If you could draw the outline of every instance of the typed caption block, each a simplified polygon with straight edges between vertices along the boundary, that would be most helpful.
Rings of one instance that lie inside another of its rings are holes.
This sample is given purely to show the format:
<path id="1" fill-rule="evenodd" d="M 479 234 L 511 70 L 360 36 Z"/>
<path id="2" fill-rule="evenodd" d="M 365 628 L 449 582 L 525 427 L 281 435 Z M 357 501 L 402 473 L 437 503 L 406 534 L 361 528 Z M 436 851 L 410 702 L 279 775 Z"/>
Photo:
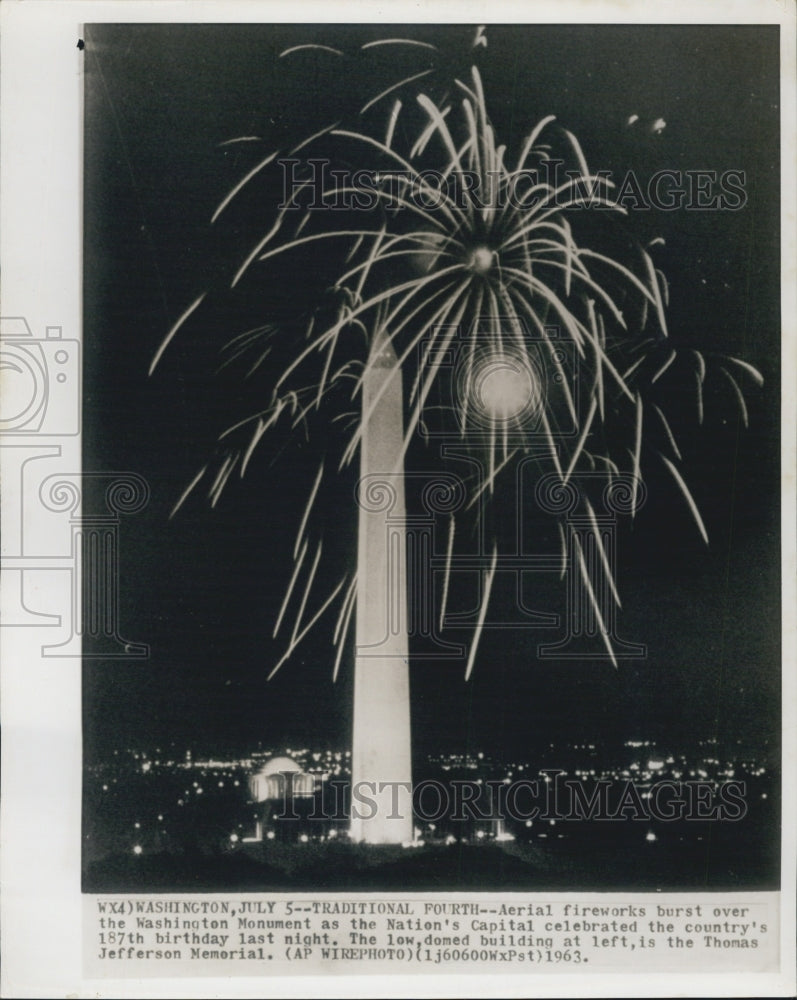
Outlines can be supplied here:
<path id="1" fill-rule="evenodd" d="M 264 894 L 226 895 L 109 895 L 84 897 L 84 958 L 87 977 L 347 974 L 393 972 L 515 972 L 522 973 L 659 971 L 744 972 L 773 972 L 778 970 L 779 948 L 778 893 L 564 894 L 517 894 L 488 895 L 348 896 Z"/>

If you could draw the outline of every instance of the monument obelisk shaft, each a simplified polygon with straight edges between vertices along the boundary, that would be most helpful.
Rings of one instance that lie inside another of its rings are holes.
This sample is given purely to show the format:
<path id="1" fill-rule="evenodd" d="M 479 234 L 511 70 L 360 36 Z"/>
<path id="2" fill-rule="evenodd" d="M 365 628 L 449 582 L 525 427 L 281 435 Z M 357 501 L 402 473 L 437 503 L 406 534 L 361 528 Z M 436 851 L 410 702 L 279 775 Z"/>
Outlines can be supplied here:
<path id="1" fill-rule="evenodd" d="M 405 502 L 402 453 L 403 439 L 402 379 L 393 345 L 383 336 L 374 345 L 362 386 L 363 432 L 361 444 L 360 489 L 352 757 L 352 802 L 350 836 L 353 840 L 374 844 L 402 843 L 412 840 L 410 710 L 407 623 L 407 600 Z M 390 502 L 370 502 L 369 487 L 384 501 L 389 495 Z"/>

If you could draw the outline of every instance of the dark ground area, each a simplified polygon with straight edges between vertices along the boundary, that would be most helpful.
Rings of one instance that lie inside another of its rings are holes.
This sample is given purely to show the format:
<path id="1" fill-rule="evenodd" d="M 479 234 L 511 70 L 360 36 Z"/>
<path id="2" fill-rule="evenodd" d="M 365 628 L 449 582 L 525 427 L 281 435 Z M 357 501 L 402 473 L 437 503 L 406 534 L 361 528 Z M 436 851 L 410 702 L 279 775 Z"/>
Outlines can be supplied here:
<path id="1" fill-rule="evenodd" d="M 228 852 L 144 855 L 111 855 L 89 866 L 84 879 L 84 892 L 284 891 L 317 892 L 334 891 L 661 891 L 777 889 L 775 850 L 762 851 L 762 832 L 750 826 L 743 832 L 727 824 L 691 824 L 687 835 L 682 825 L 658 834 L 655 843 L 646 842 L 644 829 L 636 822 L 599 830 L 592 825 L 566 840 L 531 843 L 429 845 L 410 849 L 343 844 L 250 844 Z"/>

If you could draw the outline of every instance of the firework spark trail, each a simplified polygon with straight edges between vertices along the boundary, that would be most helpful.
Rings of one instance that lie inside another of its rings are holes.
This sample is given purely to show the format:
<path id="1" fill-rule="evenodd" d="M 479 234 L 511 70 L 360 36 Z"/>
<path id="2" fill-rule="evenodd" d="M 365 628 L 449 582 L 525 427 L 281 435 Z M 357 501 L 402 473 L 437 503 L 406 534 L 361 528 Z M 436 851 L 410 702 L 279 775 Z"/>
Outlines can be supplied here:
<path id="1" fill-rule="evenodd" d="M 424 78 L 434 71 L 429 69 L 410 76 L 390 86 L 368 101 L 361 109 L 360 114 L 365 114 L 368 110 L 394 91 L 405 85 Z M 386 141 L 386 146 L 389 147 L 390 143 Z"/>
<path id="2" fill-rule="evenodd" d="M 550 354 L 552 363 L 557 370 L 557 374 L 560 378 L 559 385 L 565 398 L 569 413 L 576 428 L 580 424 L 574 401 L 562 363 L 558 356 L 557 351 L 547 332 L 543 323 L 523 297 L 514 297 L 509 292 L 511 301 L 515 303 L 532 321 L 546 346 Z"/>
<path id="3" fill-rule="evenodd" d="M 220 497 L 224 487 L 230 475 L 237 463 L 239 455 L 228 456 L 213 485 L 210 491 L 211 506 L 215 507 Z"/>
<path id="4" fill-rule="evenodd" d="M 720 366 L 720 370 L 730 383 L 738 404 L 744 425 L 747 429 L 749 425 L 748 412 L 742 391 L 734 378 L 725 367 Z"/>
<path id="5" fill-rule="evenodd" d="M 354 573 L 348 587 L 337 618 L 332 640 L 333 645 L 338 643 L 340 634 L 345 634 L 346 628 L 345 623 L 347 607 L 352 602 L 356 593 L 357 577 L 357 573 Z"/>
<path id="6" fill-rule="evenodd" d="M 485 574 L 484 588 L 476 627 L 471 645 L 465 672 L 465 681 L 469 680 L 474 666 L 475 658 L 485 621 L 487 609 L 489 602 L 493 579 L 497 562 L 497 547 L 494 546 L 489 570 Z"/>
<path id="7" fill-rule="evenodd" d="M 604 578 L 608 583 L 610 589 L 614 600 L 618 607 L 622 606 L 620 598 L 614 582 L 614 575 L 608 554 L 606 552 L 597 520 L 594 510 L 588 499 L 585 499 L 584 503 L 586 508 L 596 546 L 600 556 L 604 571 Z"/>
<path id="8" fill-rule="evenodd" d="M 439 619 L 439 630 L 443 631 L 448 596 L 451 565 L 455 536 L 456 525 L 454 516 L 450 515 L 449 526 L 446 554 L 446 559 L 441 600 Z"/>
<path id="9" fill-rule="evenodd" d="M 678 353 L 673 349 L 665 362 L 651 378 L 651 384 L 654 384 L 663 375 L 676 359 Z"/>
<path id="10" fill-rule="evenodd" d="M 616 669 L 618 665 L 611 642 L 611 638 L 602 616 L 598 600 L 595 594 L 590 573 L 585 560 L 582 547 L 576 534 L 572 532 L 572 541 L 577 554 L 579 567 L 584 585 L 599 627 L 600 633 L 610 658 Z"/>
<path id="11" fill-rule="evenodd" d="M 317 217 L 308 209 L 289 227 L 288 212 L 294 198 L 314 181 L 297 179 L 290 203 L 280 206 L 272 225 L 243 259 L 231 282 L 232 289 L 255 262 L 263 266 L 297 249 L 327 246 L 343 260 L 333 290 L 339 298 L 334 316 L 313 309 L 295 354 L 275 377 L 270 405 L 227 428 L 218 438 L 228 446 L 207 492 L 214 506 L 236 467 L 242 477 L 259 442 L 284 414 L 299 430 L 339 386 L 355 400 L 372 361 L 341 360 L 344 330 L 360 330 L 367 342 L 386 335 L 396 348 L 397 359 L 374 400 L 354 414 L 337 414 L 328 420 L 352 419 L 338 469 L 352 462 L 369 419 L 389 383 L 419 358 L 408 396 L 410 410 L 401 448 L 402 464 L 454 339 L 466 329 L 456 414 L 463 440 L 468 434 L 477 387 L 481 337 L 496 358 L 515 357 L 533 372 L 540 363 L 547 382 L 535 411 L 547 452 L 536 460 L 553 468 L 565 485 L 583 469 L 598 470 L 609 485 L 621 472 L 607 441 L 607 421 L 622 420 L 624 438 L 611 444 L 634 477 L 630 516 L 637 514 L 644 436 L 652 433 L 643 408 L 651 405 L 673 457 L 683 459 L 664 409 L 643 399 L 640 387 L 653 387 L 678 359 L 675 349 L 659 361 L 670 293 L 666 278 L 643 248 L 640 274 L 596 248 L 577 243 L 568 215 L 571 210 L 600 208 L 627 216 L 627 210 L 612 198 L 612 181 L 591 171 L 577 137 L 566 129 L 551 129 L 553 114 L 537 121 L 523 140 L 512 168 L 489 120 L 481 75 L 474 65 L 468 81 L 454 80 L 462 100 L 436 103 L 423 91 L 414 95 L 425 119 L 406 135 L 412 114 L 405 112 L 398 130 L 404 94 L 436 70 L 428 69 L 406 76 L 375 94 L 361 108 L 362 115 L 399 90 L 385 119 L 384 139 L 335 121 L 302 140 L 289 155 L 325 139 L 374 152 L 389 162 L 373 192 L 379 225 L 312 232 Z M 597 583 L 591 579 L 584 550 L 574 534 L 571 546 L 561 520 L 556 520 L 565 571 L 577 572 L 611 660 L 617 665 L 601 610 L 604 597 L 621 603 L 593 506 L 585 495 L 582 508 L 590 519 L 589 560 L 595 547 L 603 571 Z M 268 677 L 272 677 L 336 598 L 342 594 L 332 641 L 336 648 L 333 676 L 337 676 L 356 602 L 356 578 L 344 577 L 305 624 L 305 615 L 322 555 L 320 541 L 309 569 L 287 650 Z M 533 439 L 519 414 L 502 421 L 492 412 L 486 446 L 488 471 L 464 509 L 474 508 L 519 449 L 509 448 L 509 427 L 521 434 L 527 453 Z M 222 349 L 221 371 L 246 355 L 256 356 L 245 377 L 261 369 L 279 331 L 268 323 L 233 337 Z M 276 636 L 308 561 L 307 530 L 326 467 L 322 461 L 312 485 L 295 540 L 293 572 L 273 631 Z M 728 356 L 719 367 L 747 427 L 750 415 L 735 370 L 762 386 L 763 376 L 746 361 Z M 551 133 L 565 143 L 567 160 L 577 166 L 563 183 L 539 181 L 538 169 L 551 162 Z M 487 613 L 498 555 L 494 546 L 466 668 L 466 679 L 471 676 Z M 258 162 L 228 192 L 212 214 L 214 224 L 237 195 L 279 156 L 276 150 Z M 698 507 L 676 465 L 657 451 L 681 492 L 704 541 L 709 538 Z M 154 354 L 151 375 L 171 341 L 206 300 L 203 292 L 178 319 Z M 706 360 L 694 350 L 695 367 L 685 373 L 695 379 L 698 424 L 703 422 Z M 629 316 L 656 317 L 660 331 L 644 340 L 630 336 L 624 308 Z M 451 515 L 439 625 L 444 626 L 456 524 Z M 365 43 L 359 51 L 394 45 L 435 51 L 437 47 L 414 39 L 388 38 Z M 350 60 L 340 49 L 311 43 L 286 49 L 279 58 L 304 51 Z M 438 155 L 437 187 L 414 164 Z M 562 327 L 574 359 L 552 340 L 546 322 Z M 189 484 L 172 511 L 173 516 L 209 470 L 206 464 Z M 402 281 L 400 267 L 412 261 L 423 274 Z M 354 194 L 356 186 L 324 190 L 323 197 Z M 230 435 L 247 429 L 246 445 L 236 449 Z M 517 183 L 526 172 L 534 177 L 518 198 Z M 575 379 L 580 365 L 586 365 L 590 377 Z M 257 141 L 257 136 L 242 136 L 227 143 Z M 566 409 L 573 430 L 560 423 Z M 473 46 L 487 44 L 479 31 Z M 485 204 L 476 193 L 490 190 Z"/>
<path id="12" fill-rule="evenodd" d="M 271 638 L 275 638 L 278 633 L 295 585 L 297 581 L 308 547 L 308 541 L 305 540 L 298 557 L 294 561 L 294 569 L 274 626 Z"/>
<path id="13" fill-rule="evenodd" d="M 680 461 L 682 457 L 669 423 L 664 413 L 656 404 L 652 404 L 654 410 L 657 414 L 661 422 L 670 445 L 677 459 Z"/>
<path id="14" fill-rule="evenodd" d="M 278 389 L 300 365 L 303 361 L 328 343 L 341 329 L 355 318 L 383 302 L 388 300 L 392 295 L 409 289 L 408 300 L 421 291 L 428 285 L 446 275 L 460 270 L 457 266 L 450 266 L 435 274 L 422 279 L 414 279 L 402 283 L 395 287 L 379 293 L 350 312 L 346 317 L 342 317 L 299 354 L 295 360 L 283 371 L 276 383 Z"/>
<path id="15" fill-rule="evenodd" d="M 224 210 L 241 190 L 263 169 L 275 159 L 279 151 L 275 151 L 267 156 L 246 174 L 238 184 L 237 183 L 218 206 L 211 217 L 211 224 L 215 223 L 218 218 Z"/>
<path id="16" fill-rule="evenodd" d="M 597 396 L 593 395 L 591 401 L 589 410 L 583 424 L 579 437 L 571 455 L 570 461 L 564 477 L 564 483 L 568 482 L 573 472 L 584 447 L 587 438 L 591 429 L 592 423 L 596 413 L 598 404 Z"/>
<path id="17" fill-rule="evenodd" d="M 386 391 L 391 380 L 394 375 L 390 375 L 382 384 L 372 400 L 368 411 L 364 412 L 360 426 L 355 432 L 341 460 L 341 469 L 346 464 L 350 463 L 356 451 L 357 445 L 362 436 L 362 430 L 378 402 Z M 409 356 L 414 353 L 417 347 L 427 334 L 424 327 L 421 332 L 416 335 L 397 361 L 394 373 L 398 373 Z M 467 290 L 463 283 L 446 302 L 454 303 L 459 295 Z M 455 267 L 447 270 L 457 270 Z M 386 321 L 386 326 L 390 325 Z"/>
<path id="18" fill-rule="evenodd" d="M 643 408 L 641 395 L 637 392 L 636 397 L 636 422 L 635 441 L 633 455 L 633 481 L 632 490 L 631 513 L 633 519 L 637 510 L 638 486 L 640 479 L 640 465 L 642 442 Z"/>
<path id="19" fill-rule="evenodd" d="M 305 509 L 297 534 L 293 554 L 295 560 L 303 538 L 304 532 L 310 513 L 312 506 L 317 494 L 320 485 L 324 470 L 324 463 L 322 460 L 308 499 Z"/>
<path id="20" fill-rule="evenodd" d="M 345 578 L 339 582 L 301 632 L 297 634 L 295 629 L 289 647 L 267 676 L 267 680 L 271 680 L 281 667 L 292 655 L 295 649 L 310 632 L 333 602 L 342 588 L 345 582 Z"/>
<path id="21" fill-rule="evenodd" d="M 758 370 L 748 363 L 735 357 L 728 356 L 724 359 L 739 366 L 751 376 L 759 388 L 763 386 L 764 380 L 762 375 Z"/>
<path id="22" fill-rule="evenodd" d="M 278 58 L 283 58 L 298 51 L 311 50 L 323 51 L 343 58 L 344 53 L 340 50 L 326 45 L 308 43 L 294 46 L 284 50 L 280 54 Z"/>
<path id="23" fill-rule="evenodd" d="M 686 483 L 678 470 L 667 457 L 660 453 L 658 454 L 665 464 L 682 493 L 692 514 L 699 531 L 706 545 L 709 544 L 708 534 L 704 523 L 696 503 Z"/>
<path id="24" fill-rule="evenodd" d="M 151 363 L 149 370 L 149 375 L 152 375 L 160 360 L 164 352 L 174 337 L 187 320 L 198 308 L 206 298 L 207 292 L 203 292 L 181 315 L 169 331 L 156 352 Z"/>
<path id="25" fill-rule="evenodd" d="M 436 369 L 434 364 L 425 382 L 420 391 L 417 401 L 408 421 L 403 443 L 399 455 L 399 460 L 403 463 L 408 448 L 416 432 L 422 411 L 429 393 L 438 373 L 439 361 Z M 458 328 L 470 300 L 466 296 L 448 327 L 447 331 L 438 349 L 437 355 L 439 359 L 443 358 L 454 337 L 458 335 Z"/>
<path id="26" fill-rule="evenodd" d="M 208 466 L 206 463 L 191 481 L 179 498 L 169 514 L 171 519 L 178 511 L 192 491 L 200 481 L 207 470 Z"/>
<path id="27" fill-rule="evenodd" d="M 323 540 L 320 540 L 316 549 L 316 553 L 307 578 L 303 595 L 296 616 L 290 642 L 291 650 L 298 644 L 297 636 L 299 632 L 308 598 L 313 585 L 320 560 L 323 547 Z"/>
<path id="28" fill-rule="evenodd" d="M 332 643 L 336 648 L 336 654 L 333 666 L 332 679 L 334 683 L 337 679 L 340 663 L 344 650 L 351 620 L 356 603 L 357 573 L 355 572 L 346 591 L 340 609 L 333 634 Z"/>
<path id="29" fill-rule="evenodd" d="M 442 192 L 436 187 L 432 187 L 414 167 L 411 163 L 379 140 L 364 134 L 341 129 L 334 129 L 331 134 L 352 139 L 374 147 L 396 161 L 419 186 L 427 194 L 441 196 Z M 443 196 L 438 206 L 443 209 L 450 224 L 457 225 L 459 221 L 463 221 L 464 217 L 455 202 L 447 196 Z M 419 212 L 423 214 L 439 228 L 445 231 L 445 225 L 428 212 L 418 208 Z M 460 211 L 460 220 L 456 219 L 451 209 Z M 405 207 L 412 207 L 413 203 L 409 202 Z"/>

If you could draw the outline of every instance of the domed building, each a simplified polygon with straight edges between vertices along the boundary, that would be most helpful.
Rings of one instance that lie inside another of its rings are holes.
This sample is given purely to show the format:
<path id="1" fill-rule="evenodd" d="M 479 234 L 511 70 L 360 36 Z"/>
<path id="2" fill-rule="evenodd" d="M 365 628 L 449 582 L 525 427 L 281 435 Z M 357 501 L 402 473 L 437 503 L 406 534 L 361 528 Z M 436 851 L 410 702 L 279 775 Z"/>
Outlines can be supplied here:
<path id="1" fill-rule="evenodd" d="M 303 772 L 298 764 L 287 756 L 278 756 L 266 761 L 249 779 L 250 798 L 254 802 L 264 802 L 274 800 L 283 800 L 288 796 L 295 798 L 313 797 L 315 789 L 315 780 L 313 775 Z"/>
<path id="2" fill-rule="evenodd" d="M 280 840 L 293 840 L 305 831 L 307 818 L 312 808 L 320 778 L 302 770 L 299 764 L 288 756 L 276 756 L 267 761 L 251 774 L 248 781 L 250 802 L 257 804 L 255 837 L 246 840 L 262 841 L 266 836 L 270 839 L 278 835 Z"/>

